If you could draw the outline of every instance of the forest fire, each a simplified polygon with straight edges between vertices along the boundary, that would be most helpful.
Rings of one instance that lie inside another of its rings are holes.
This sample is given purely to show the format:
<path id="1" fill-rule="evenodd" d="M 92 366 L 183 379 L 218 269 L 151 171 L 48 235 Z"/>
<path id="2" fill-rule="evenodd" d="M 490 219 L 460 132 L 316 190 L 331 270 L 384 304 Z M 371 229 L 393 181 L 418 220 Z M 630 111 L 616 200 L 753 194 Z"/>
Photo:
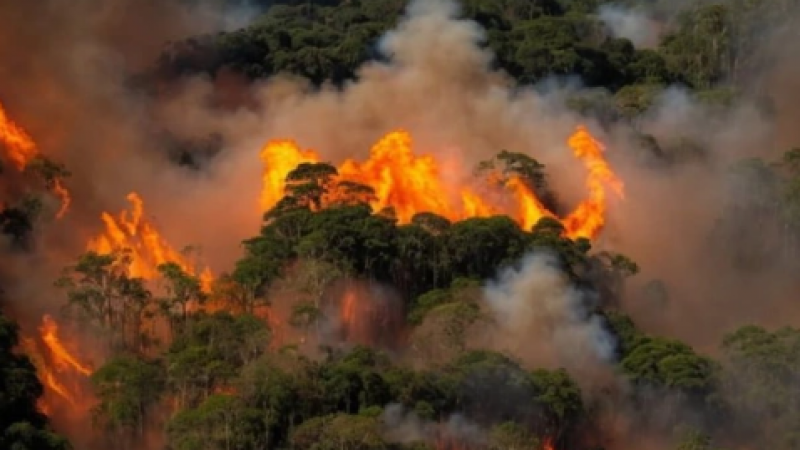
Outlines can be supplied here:
<path id="1" fill-rule="evenodd" d="M 332 287 L 329 293 L 336 303 L 338 314 L 341 337 L 344 341 L 352 344 L 369 345 L 385 345 L 391 347 L 398 344 L 402 339 L 403 317 L 398 302 L 393 299 L 389 292 L 382 291 L 378 286 L 354 280 L 343 280 Z"/>
<path id="2" fill-rule="evenodd" d="M 6 149 L 6 156 L 13 164 L 17 170 L 21 172 L 25 170 L 28 166 L 39 154 L 36 144 L 30 135 L 22 128 L 9 118 L 2 104 L 0 104 L 0 141 Z M 62 218 L 68 210 L 71 202 L 71 197 L 69 191 L 64 187 L 63 182 L 59 176 L 54 176 L 49 187 L 53 193 L 61 202 L 61 206 L 56 215 L 57 218 Z"/>
<path id="3" fill-rule="evenodd" d="M 542 217 L 556 217 L 543 204 L 532 190 L 519 176 L 513 175 L 501 182 L 506 191 L 510 191 L 516 202 L 516 211 L 510 211 L 488 197 L 480 195 L 469 186 L 461 186 L 454 189 L 445 183 L 442 176 L 442 164 L 432 155 L 414 155 L 412 137 L 408 132 L 400 130 L 389 133 L 372 147 L 369 158 L 364 163 L 348 159 L 338 166 L 336 180 L 368 186 L 375 191 L 369 201 L 374 211 L 379 211 L 391 206 L 400 224 L 408 223 L 415 214 L 422 212 L 432 212 L 454 221 L 475 217 L 484 217 L 495 214 L 510 214 L 524 229 L 529 229 Z M 583 162 L 588 170 L 586 185 L 589 190 L 589 198 L 580 203 L 573 212 L 561 221 L 565 227 L 567 236 L 594 238 L 603 227 L 607 196 L 605 190 L 608 185 L 618 196 L 623 197 L 623 183 L 612 171 L 603 157 L 604 147 L 583 126 L 579 126 L 567 142 L 576 158 Z M 286 194 L 286 176 L 301 163 L 318 163 L 321 159 L 315 151 L 300 149 L 294 141 L 280 140 L 268 143 L 261 153 L 261 159 L 266 164 L 261 201 L 262 210 L 269 210 Z M 342 201 L 334 194 L 329 193 L 322 206 Z"/>
<path id="4" fill-rule="evenodd" d="M 620 198 L 624 197 L 624 184 L 613 172 L 603 157 L 604 148 L 598 141 L 594 139 L 584 127 L 580 127 L 569 139 L 568 144 L 573 150 L 576 157 L 583 162 L 589 172 L 585 182 L 590 194 L 589 198 L 581 203 L 564 221 L 565 228 L 573 235 L 578 236 L 593 237 L 597 230 L 601 229 L 604 223 L 606 204 L 606 193 L 604 186 L 608 184 Z"/>
<path id="5" fill-rule="evenodd" d="M 792 124 L 799 111 L 795 41 L 800 4 L 790 1 L 705 2 L 472 0 L 312 1 L 114 1 L 113 5 L 45 0 L 41 2 L 0 1 L 0 251 L 0 450 L 465 450 L 784 449 L 799 446 L 800 319 L 795 302 L 800 286 L 800 135 Z"/>
<path id="6" fill-rule="evenodd" d="M 36 146 L 31 138 L 25 131 L 9 118 L 2 105 L 0 105 L 0 139 L 6 145 L 7 151 L 7 156 L 18 170 L 22 171 L 25 167 L 37 154 Z"/>
<path id="7" fill-rule="evenodd" d="M 358 295 L 353 289 L 347 289 L 342 299 L 341 312 L 341 319 L 346 329 L 347 338 L 355 342 L 362 343 L 367 339 L 363 325 L 368 317 L 364 317 L 363 311 L 356 311 L 356 307 L 362 304 L 358 299 Z"/>
<path id="8" fill-rule="evenodd" d="M 105 226 L 104 232 L 89 242 L 88 249 L 103 254 L 124 251 L 130 252 L 129 276 L 147 279 L 153 279 L 158 275 L 157 269 L 159 265 L 170 262 L 177 263 L 187 274 L 198 275 L 193 263 L 183 254 L 173 249 L 164 239 L 154 225 L 145 218 L 144 203 L 140 196 L 133 191 L 126 197 L 133 207 L 130 211 L 124 210 L 116 217 L 105 211 L 101 216 Z M 213 281 L 213 276 L 207 267 L 199 275 L 203 289 L 208 292 Z"/>
<path id="9" fill-rule="evenodd" d="M 43 318 L 43 323 L 40 329 L 42 340 L 50 351 L 54 361 L 58 367 L 69 368 L 85 376 L 91 375 L 91 369 L 78 361 L 65 347 L 58 336 L 58 325 L 50 316 L 46 315 Z"/>
<path id="10" fill-rule="evenodd" d="M 91 375 L 92 369 L 86 364 L 81 362 L 76 355 L 67 348 L 71 345 L 64 342 L 59 333 L 58 324 L 49 315 L 45 315 L 38 330 L 39 334 L 38 338 L 25 338 L 22 342 L 24 348 L 33 361 L 45 389 L 45 394 L 40 400 L 40 408 L 44 411 L 50 413 L 53 408 L 59 404 L 66 404 L 72 409 L 80 406 L 79 402 L 85 398 L 81 388 L 81 382 Z"/>

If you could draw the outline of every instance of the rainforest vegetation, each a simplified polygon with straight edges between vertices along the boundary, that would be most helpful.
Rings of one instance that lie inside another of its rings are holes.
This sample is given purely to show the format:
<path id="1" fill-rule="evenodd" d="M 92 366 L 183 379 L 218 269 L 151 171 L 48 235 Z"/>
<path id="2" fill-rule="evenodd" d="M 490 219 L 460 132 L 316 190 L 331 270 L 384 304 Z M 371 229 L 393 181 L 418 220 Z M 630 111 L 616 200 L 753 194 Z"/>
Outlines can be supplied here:
<path id="1" fill-rule="evenodd" d="M 174 262 L 159 265 L 158 290 L 123 269 L 132 263 L 128 255 L 89 252 L 77 257 L 53 283 L 63 310 L 59 320 L 91 331 L 109 359 L 92 371 L 83 394 L 92 397 L 91 416 L 95 436 L 75 448 L 206 450 L 550 449 L 565 450 L 616 448 L 610 416 L 624 413 L 642 429 L 664 436 L 664 448 L 703 450 L 739 447 L 789 449 L 800 447 L 800 329 L 745 325 L 720 338 L 716 350 L 701 350 L 668 336 L 645 333 L 620 306 L 624 295 L 641 302 L 670 302 L 666 289 L 656 281 L 641 293 L 626 290 L 627 282 L 641 271 L 636 262 L 621 254 L 597 250 L 588 238 L 568 239 L 560 222 L 546 217 L 527 230 L 506 215 L 453 221 L 429 212 L 418 213 L 408 224 L 399 224 L 391 211 L 373 211 L 361 197 L 370 195 L 368 186 L 345 186 L 356 193 L 341 204 L 319 209 L 320 199 L 331 191 L 337 169 L 326 163 L 300 164 L 288 176 L 286 196 L 265 214 L 261 232 L 244 242 L 241 258 L 207 290 L 202 279 Z M 675 84 L 689 90 L 694 99 L 724 110 L 744 94 L 752 68 L 769 62 L 756 50 L 764 23 L 777 24 L 797 8 L 791 1 L 641 2 L 660 20 L 665 34 L 653 45 L 636 47 L 630 40 L 612 36 L 598 15 L 600 0 L 464 0 L 462 13 L 486 30 L 486 45 L 496 56 L 495 65 L 522 84 L 544 83 L 553 76 L 578 78 L 584 85 L 566 102 L 578 113 L 607 124 L 624 124 L 636 130 L 638 120 L 662 91 Z M 356 77 L 360 64 L 377 57 L 376 40 L 395 25 L 407 2 L 399 0 L 277 0 L 258 5 L 260 14 L 246 28 L 170 41 L 149 72 L 132 75 L 131 88 L 156 93 L 189 77 L 234 75 L 255 84 L 282 72 L 341 87 Z M 482 347 L 472 334 L 490 318 L 482 298 L 485 284 L 532 253 L 543 254 L 569 285 L 593 295 L 579 309 L 613 339 L 607 372 L 625 382 L 613 389 L 580 382 L 568 368 L 532 367 L 510 353 Z M 797 255 L 800 239 L 800 150 L 789 148 L 781 159 L 743 159 L 729 169 L 745 193 L 726 204 L 707 243 L 744 275 L 774 262 L 774 254 Z M 0 448 L 12 450 L 67 449 L 71 445 L 48 425 L 47 412 L 36 406 L 45 386 L 23 348 L 12 310 L 0 317 Z M 41 203 L 24 194 L 0 211 L 0 229 L 10 243 L 3 251 L 18 254 L 35 247 Z M 642 158 L 664 171 L 685 164 L 702 164 L 706 154 L 701 142 L 662 142 L 641 133 Z M 549 193 L 547 168 L 530 158 L 497 149 L 496 165 L 521 179 L 558 211 L 559 197 Z M 176 143 L 176 163 L 199 168 L 198 154 L 214 154 L 220 143 Z M 42 158 L 29 175 L 46 188 L 69 171 Z M 771 231 L 762 239 L 742 238 L 754 226 L 741 217 L 756 217 Z M 283 292 L 294 298 L 279 315 L 272 301 Z M 208 151 L 181 152 L 181 145 L 206 146 Z M 343 291 L 353 295 L 346 309 L 340 305 Z M 636 7 L 633 0 L 615 6 Z"/>

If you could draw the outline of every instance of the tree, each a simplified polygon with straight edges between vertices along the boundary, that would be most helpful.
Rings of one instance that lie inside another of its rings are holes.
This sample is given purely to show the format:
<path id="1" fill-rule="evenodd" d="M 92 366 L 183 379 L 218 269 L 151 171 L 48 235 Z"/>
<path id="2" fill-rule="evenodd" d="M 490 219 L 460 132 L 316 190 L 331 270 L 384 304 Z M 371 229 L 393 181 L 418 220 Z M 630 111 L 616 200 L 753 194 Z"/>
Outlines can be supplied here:
<path id="1" fill-rule="evenodd" d="M 676 450 L 711 450 L 711 441 L 710 437 L 695 429 L 690 429 L 683 432 Z"/>
<path id="2" fill-rule="evenodd" d="M 622 298 L 625 281 L 639 272 L 639 268 L 637 264 L 629 258 L 621 254 L 605 251 L 601 251 L 590 258 L 592 269 L 589 276 L 592 280 L 594 285 L 601 293 L 606 301 L 610 304 L 616 303 L 618 299 Z"/>
<path id="3" fill-rule="evenodd" d="M 245 365 L 259 357 L 269 345 L 269 328 L 256 317 L 246 314 L 234 316 L 226 312 L 219 312 L 211 315 L 199 314 L 191 316 L 181 333 L 176 336 L 165 355 L 167 371 L 166 370 L 168 387 L 176 391 L 179 405 L 196 406 L 217 390 L 226 388 L 233 383 L 239 370 Z"/>
<path id="4" fill-rule="evenodd" d="M 591 248 L 591 242 L 585 238 L 580 238 L 573 240 L 564 235 L 565 229 L 562 223 L 553 217 L 543 217 L 534 225 L 529 236 L 527 247 L 532 251 L 544 251 L 556 254 L 561 269 L 570 276 L 571 280 L 576 281 L 590 271 L 591 263 L 588 253 Z"/>
<path id="5" fill-rule="evenodd" d="M 66 292 L 68 311 L 78 320 L 92 327 L 106 338 L 110 349 L 142 351 L 146 342 L 142 335 L 142 324 L 150 302 L 151 294 L 144 286 L 142 278 L 132 278 L 127 275 L 130 258 L 126 252 L 101 255 L 90 251 L 80 256 L 75 264 L 65 268 L 61 277 L 56 281 L 55 285 Z"/>
<path id="6" fill-rule="evenodd" d="M 339 411 L 349 414 L 355 414 L 366 408 L 377 406 L 382 407 L 390 401 L 390 392 L 387 384 L 378 370 L 388 367 L 388 360 L 382 355 L 369 348 L 358 346 L 348 353 L 343 355 L 332 354 L 321 368 L 321 379 L 323 391 L 325 396 L 324 400 L 327 411 Z"/>
<path id="7" fill-rule="evenodd" d="M 481 279 L 486 279 L 494 275 L 498 269 L 518 259 L 526 249 L 527 237 L 515 222 L 505 215 L 486 218 L 472 218 L 456 223 L 450 228 L 445 236 L 446 244 L 450 258 L 451 272 L 460 276 Z"/>
<path id="8" fill-rule="evenodd" d="M 545 438 L 552 439 L 556 445 L 570 439 L 571 433 L 577 426 L 584 413 L 584 407 L 580 388 L 564 369 L 549 371 L 540 369 L 531 373 L 535 401 L 540 407 L 540 431 Z"/>
<path id="9" fill-rule="evenodd" d="M 761 445 L 792 446 L 797 444 L 798 438 L 795 424 L 800 417 L 798 407 L 800 403 L 800 390 L 794 381 L 800 373 L 800 330 L 792 328 L 783 328 L 771 332 L 757 326 L 745 326 L 724 337 L 722 344 L 724 353 L 722 379 L 723 388 L 740 426 Z"/>
<path id="10" fill-rule="evenodd" d="M 786 245 L 784 225 L 781 220 L 780 210 L 781 200 L 781 179 L 774 166 L 759 158 L 748 158 L 736 162 L 729 168 L 729 196 L 725 199 L 722 212 L 711 237 L 711 242 L 720 248 L 720 255 L 724 262 L 736 268 L 751 272 L 773 267 L 778 263 Z M 752 229 L 760 229 L 759 235 L 753 235 Z M 738 242 L 735 247 L 726 244 L 732 241 Z M 744 216 L 749 220 L 741 220 Z"/>
<path id="11" fill-rule="evenodd" d="M 700 88 L 707 88 L 731 73 L 730 47 L 731 43 L 731 37 L 728 17 L 730 13 L 729 5 L 712 4 L 698 6 L 682 13 L 677 31 L 669 35 L 662 41 L 661 46 L 669 68 L 672 72 L 681 74 L 692 86 Z"/>
<path id="12" fill-rule="evenodd" d="M 92 374 L 91 378 L 100 403 L 94 408 L 95 417 L 109 430 L 120 436 L 119 444 L 124 448 L 131 448 L 136 439 L 143 437 L 148 423 L 148 414 L 160 399 L 164 383 L 163 371 L 157 363 L 147 361 L 131 356 L 121 356 L 110 360 Z"/>
<path id="13" fill-rule="evenodd" d="M 67 440 L 51 431 L 48 426 L 46 417 L 38 411 L 36 403 L 43 393 L 43 387 L 36 375 L 36 369 L 27 357 L 17 354 L 14 350 L 19 343 L 18 326 L 0 312 L 0 448 L 27 450 L 69 450 L 71 447 Z"/>
<path id="14" fill-rule="evenodd" d="M 10 237 L 15 248 L 21 250 L 30 250 L 32 243 L 31 235 L 33 231 L 36 221 L 41 214 L 42 204 L 38 198 L 31 196 L 27 196 L 15 205 L 5 206 L 0 213 L 0 232 Z"/>
<path id="15" fill-rule="evenodd" d="M 503 450 L 511 448 L 522 450 L 538 450 L 542 447 L 540 441 L 526 427 L 514 422 L 505 422 L 494 427 L 491 432 L 491 443 L 488 448 L 491 450 Z"/>
<path id="16" fill-rule="evenodd" d="M 167 431 L 171 448 L 178 450 L 209 450 L 258 449 L 269 443 L 263 439 L 263 425 L 260 420 L 260 411 L 246 407 L 238 397 L 225 394 L 216 394 L 210 396 L 195 408 L 184 409 L 174 416 L 168 424 Z"/>
<path id="17" fill-rule="evenodd" d="M 303 421 L 304 417 L 309 417 L 320 412 L 313 409 L 320 404 L 318 400 L 322 394 L 312 382 L 312 368 L 306 361 L 286 355 L 266 355 L 244 366 L 236 383 L 237 390 L 244 405 L 257 413 L 259 429 L 263 430 L 261 439 L 265 445 L 275 446 L 285 441 L 296 425 Z"/>
<path id="18" fill-rule="evenodd" d="M 333 264 L 325 261 L 309 259 L 299 261 L 296 270 L 297 275 L 294 281 L 295 286 L 300 292 L 309 296 L 311 300 L 301 300 L 293 305 L 289 323 L 293 326 L 301 329 L 306 333 L 312 326 L 319 326 L 322 315 L 322 300 L 325 293 L 333 282 L 341 278 L 345 275 L 340 269 Z M 318 327 L 315 330 L 320 331 Z"/>
<path id="19" fill-rule="evenodd" d="M 621 367 L 624 373 L 635 383 L 643 387 L 659 389 L 670 389 L 694 399 L 703 400 L 712 393 L 716 382 L 715 378 L 716 366 L 710 359 L 696 354 L 691 347 L 681 342 L 669 339 L 648 337 L 640 340 L 621 362 Z"/>
<path id="20" fill-rule="evenodd" d="M 370 273 L 376 280 L 385 280 L 389 279 L 394 238 L 394 224 L 388 219 L 377 215 L 373 215 L 369 206 L 359 205 L 324 209 L 313 215 L 310 221 L 310 232 L 301 239 L 296 248 L 297 255 L 331 262 L 343 271 L 357 274 Z"/>
<path id="21" fill-rule="evenodd" d="M 411 224 L 421 227 L 433 235 L 440 235 L 443 233 L 453 224 L 446 218 L 430 212 L 421 212 L 414 215 L 411 220 Z"/>
<path id="22" fill-rule="evenodd" d="M 164 279 L 167 296 L 159 301 L 161 311 L 167 318 L 174 333 L 177 325 L 179 331 L 185 324 L 188 317 L 188 310 L 190 303 L 199 306 L 206 300 L 206 294 L 203 292 L 199 278 L 189 274 L 175 262 L 168 262 L 158 266 L 157 270 Z"/>
<path id="23" fill-rule="evenodd" d="M 637 328 L 633 320 L 628 316 L 616 311 L 604 311 L 606 323 L 617 339 L 617 352 L 618 360 L 622 360 L 628 356 L 632 350 L 636 348 L 646 336 Z"/>
<path id="24" fill-rule="evenodd" d="M 512 176 L 520 179 L 526 187 L 530 189 L 548 210 L 558 213 L 560 209 L 554 193 L 548 186 L 545 171 L 545 166 L 526 154 L 503 150 L 492 159 L 480 162 L 476 170 L 476 175 L 488 177 L 495 182 L 505 185 Z"/>
<path id="25" fill-rule="evenodd" d="M 482 317 L 479 305 L 466 299 L 456 299 L 448 298 L 450 293 L 439 291 L 433 291 L 422 296 L 418 307 L 409 319 L 420 323 L 414 330 L 410 337 L 409 348 L 421 361 L 436 365 L 449 362 L 454 358 L 462 354 L 467 348 L 467 342 L 472 325 L 478 323 Z M 442 293 L 447 297 L 442 299 Z"/>
<path id="26" fill-rule="evenodd" d="M 336 450 L 345 448 L 355 450 L 382 450 L 387 447 L 382 435 L 378 419 L 369 417 L 341 414 L 337 414 L 311 419 L 303 423 L 292 433 L 291 442 L 294 447 L 300 449 Z"/>
<path id="27" fill-rule="evenodd" d="M 334 178 L 338 175 L 337 169 L 330 164 L 322 163 L 302 163 L 286 175 L 286 197 L 293 198 L 294 204 L 314 210 L 318 210 L 323 206 L 323 202 L 329 191 Z"/>
<path id="28" fill-rule="evenodd" d="M 63 179 L 71 176 L 71 172 L 63 164 L 55 162 L 42 155 L 37 155 L 29 161 L 25 168 L 25 171 L 41 178 L 47 189 L 51 190 L 55 189 L 57 184 Z"/>
<path id="29" fill-rule="evenodd" d="M 442 259 L 442 241 L 421 226 L 413 224 L 399 227 L 395 231 L 396 256 L 392 269 L 392 280 L 394 285 L 410 296 L 418 295 L 435 286 L 443 278 L 442 269 L 445 263 Z"/>
<path id="30" fill-rule="evenodd" d="M 532 419 L 535 408 L 533 402 L 520 402 L 513 399 L 534 399 L 535 392 L 530 375 L 523 370 L 516 361 L 504 354 L 482 350 L 466 351 L 445 369 L 454 378 L 457 396 L 457 407 L 472 419 L 482 423 L 491 423 L 494 418 L 503 417 L 522 422 Z"/>

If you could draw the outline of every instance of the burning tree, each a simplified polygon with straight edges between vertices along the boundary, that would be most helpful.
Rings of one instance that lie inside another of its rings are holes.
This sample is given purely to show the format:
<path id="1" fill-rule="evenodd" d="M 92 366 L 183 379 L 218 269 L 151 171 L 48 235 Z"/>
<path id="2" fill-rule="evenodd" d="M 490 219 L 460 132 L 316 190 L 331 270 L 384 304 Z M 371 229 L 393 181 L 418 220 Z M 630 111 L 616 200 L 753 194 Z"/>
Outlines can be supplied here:
<path id="1" fill-rule="evenodd" d="M 70 448 L 67 441 L 54 433 L 48 428 L 45 416 L 41 414 L 37 404 L 43 394 L 43 387 L 37 376 L 36 368 L 28 357 L 18 354 L 15 350 L 20 343 L 17 326 L 0 312 L 0 374 L 0 393 L 0 428 L 4 431 L 0 436 L 0 448 L 33 448 L 44 450 L 66 450 Z"/>

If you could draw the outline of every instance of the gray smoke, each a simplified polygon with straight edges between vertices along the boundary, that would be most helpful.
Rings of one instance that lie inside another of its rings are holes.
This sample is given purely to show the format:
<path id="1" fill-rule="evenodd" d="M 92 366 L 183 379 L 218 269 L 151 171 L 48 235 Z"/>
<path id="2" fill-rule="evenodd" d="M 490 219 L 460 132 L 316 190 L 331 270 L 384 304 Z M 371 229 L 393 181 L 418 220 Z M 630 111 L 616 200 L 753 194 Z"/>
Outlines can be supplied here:
<path id="1" fill-rule="evenodd" d="M 576 368 L 596 366 L 611 361 L 614 353 L 615 339 L 603 326 L 601 317 L 590 312 L 595 302 L 594 296 L 571 285 L 566 275 L 558 269 L 556 257 L 547 252 L 536 252 L 525 257 L 517 267 L 510 268 L 500 274 L 498 279 L 489 283 L 485 289 L 485 298 L 496 320 L 498 329 L 492 333 L 494 343 L 529 362 L 546 366 Z"/>
<path id="2" fill-rule="evenodd" d="M 398 443 L 407 444 L 418 442 L 433 442 L 443 438 L 451 441 L 474 444 L 484 443 L 486 439 L 484 431 L 476 424 L 459 414 L 454 414 L 448 417 L 446 421 L 438 423 L 420 418 L 414 411 L 410 411 L 400 404 L 391 404 L 386 406 L 381 417 L 384 427 L 384 434 L 387 441 Z"/>

